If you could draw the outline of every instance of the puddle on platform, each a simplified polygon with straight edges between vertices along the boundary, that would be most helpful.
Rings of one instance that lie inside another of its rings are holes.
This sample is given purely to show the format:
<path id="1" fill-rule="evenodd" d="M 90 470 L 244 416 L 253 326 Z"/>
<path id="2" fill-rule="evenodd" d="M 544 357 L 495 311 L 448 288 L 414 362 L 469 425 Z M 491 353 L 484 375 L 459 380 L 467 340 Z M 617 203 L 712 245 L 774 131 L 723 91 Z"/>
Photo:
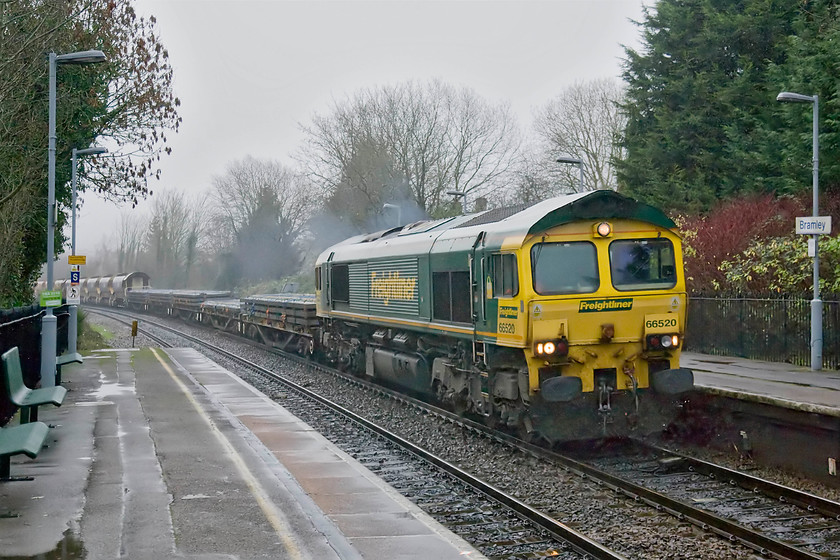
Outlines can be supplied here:
<path id="1" fill-rule="evenodd" d="M 30 556 L 12 556 L 14 557 L 1 556 L 5 560 L 55 560 L 84 559 L 86 555 L 83 545 L 78 535 L 69 530 L 65 532 L 64 539 L 59 543 L 55 549 L 47 553 Z"/>

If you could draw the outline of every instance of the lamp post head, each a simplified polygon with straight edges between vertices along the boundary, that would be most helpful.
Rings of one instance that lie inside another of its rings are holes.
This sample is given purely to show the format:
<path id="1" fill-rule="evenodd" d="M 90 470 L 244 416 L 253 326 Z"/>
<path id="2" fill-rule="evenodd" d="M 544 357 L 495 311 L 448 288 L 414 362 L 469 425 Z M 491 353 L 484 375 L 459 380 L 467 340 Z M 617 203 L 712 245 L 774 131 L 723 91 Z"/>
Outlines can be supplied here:
<path id="1" fill-rule="evenodd" d="M 808 103 L 814 103 L 816 99 L 816 96 L 809 96 L 797 93 L 789 92 L 781 92 L 776 96 L 776 101 L 781 102 Z"/>
<path id="2" fill-rule="evenodd" d="M 74 148 L 73 151 L 74 155 L 78 156 L 89 155 L 94 155 L 99 154 L 108 153 L 108 149 L 104 147 L 92 147 L 84 149 L 78 149 Z"/>
<path id="3" fill-rule="evenodd" d="M 560 156 L 556 161 L 559 163 L 566 163 L 571 164 L 582 165 L 583 163 L 582 159 L 569 156 Z"/>
<path id="4" fill-rule="evenodd" d="M 104 62 L 106 58 L 103 52 L 99 50 L 89 50 L 57 55 L 55 58 L 57 64 L 84 64 Z"/>

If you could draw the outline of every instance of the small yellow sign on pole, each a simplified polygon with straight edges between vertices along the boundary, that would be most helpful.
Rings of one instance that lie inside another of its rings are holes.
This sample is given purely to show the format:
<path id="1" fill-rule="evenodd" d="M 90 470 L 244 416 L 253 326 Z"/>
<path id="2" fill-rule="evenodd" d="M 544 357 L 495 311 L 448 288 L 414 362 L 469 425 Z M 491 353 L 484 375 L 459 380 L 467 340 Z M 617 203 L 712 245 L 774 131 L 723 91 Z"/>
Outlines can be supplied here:
<path id="1" fill-rule="evenodd" d="M 73 265 L 86 265 L 86 256 L 82 255 L 69 255 L 68 258 L 68 264 Z"/>

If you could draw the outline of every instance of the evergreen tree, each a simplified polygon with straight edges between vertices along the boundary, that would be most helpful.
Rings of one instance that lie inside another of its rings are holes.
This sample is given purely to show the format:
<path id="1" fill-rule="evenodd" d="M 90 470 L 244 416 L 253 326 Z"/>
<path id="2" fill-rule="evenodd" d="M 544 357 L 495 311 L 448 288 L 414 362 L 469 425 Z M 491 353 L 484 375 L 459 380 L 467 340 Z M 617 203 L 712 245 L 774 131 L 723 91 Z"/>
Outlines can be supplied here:
<path id="1" fill-rule="evenodd" d="M 840 101 L 837 96 L 840 76 L 840 2 L 832 1 L 803 1 L 793 27 L 794 32 L 786 41 L 787 57 L 784 64 L 770 66 L 771 77 L 777 86 L 774 96 L 781 90 L 819 96 L 820 192 L 836 191 L 840 182 L 840 121 Z M 768 122 L 767 141 L 775 146 L 780 168 L 776 189 L 782 192 L 800 192 L 810 190 L 812 183 L 812 106 L 808 104 L 786 104 L 779 104 L 775 120 Z"/>
<path id="2" fill-rule="evenodd" d="M 642 28 L 645 48 L 640 51 L 627 48 L 623 76 L 629 87 L 623 108 L 629 119 L 621 141 L 626 158 L 616 162 L 620 191 L 664 208 L 688 211 L 708 210 L 715 201 L 747 191 L 762 191 L 776 189 L 776 182 L 767 180 L 781 176 L 778 165 L 779 156 L 767 140 L 766 130 L 779 110 L 774 100 L 779 88 L 768 69 L 785 65 L 787 37 L 793 33 L 793 20 L 800 14 L 798 5 L 780 0 L 660 0 L 654 10 L 646 9 Z"/>

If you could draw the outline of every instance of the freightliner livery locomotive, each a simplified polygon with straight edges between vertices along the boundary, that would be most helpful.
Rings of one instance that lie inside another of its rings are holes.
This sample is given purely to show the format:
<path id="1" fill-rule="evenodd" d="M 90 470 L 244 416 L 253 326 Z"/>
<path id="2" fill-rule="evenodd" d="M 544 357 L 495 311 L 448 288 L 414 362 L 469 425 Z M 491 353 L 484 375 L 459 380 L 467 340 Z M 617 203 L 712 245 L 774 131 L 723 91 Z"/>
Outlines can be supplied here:
<path id="1" fill-rule="evenodd" d="M 675 396 L 693 388 L 693 372 L 678 366 L 686 319 L 686 293 L 680 241 L 673 222 L 659 210 L 608 190 L 552 198 L 529 207 L 496 210 L 435 221 L 427 221 L 351 239 L 325 250 L 316 261 L 316 305 L 320 324 L 316 344 L 328 359 L 361 374 L 420 392 L 430 392 L 453 408 L 551 440 L 564 440 L 608 433 L 624 434 L 643 419 L 649 430 L 661 427 L 676 410 Z"/>

